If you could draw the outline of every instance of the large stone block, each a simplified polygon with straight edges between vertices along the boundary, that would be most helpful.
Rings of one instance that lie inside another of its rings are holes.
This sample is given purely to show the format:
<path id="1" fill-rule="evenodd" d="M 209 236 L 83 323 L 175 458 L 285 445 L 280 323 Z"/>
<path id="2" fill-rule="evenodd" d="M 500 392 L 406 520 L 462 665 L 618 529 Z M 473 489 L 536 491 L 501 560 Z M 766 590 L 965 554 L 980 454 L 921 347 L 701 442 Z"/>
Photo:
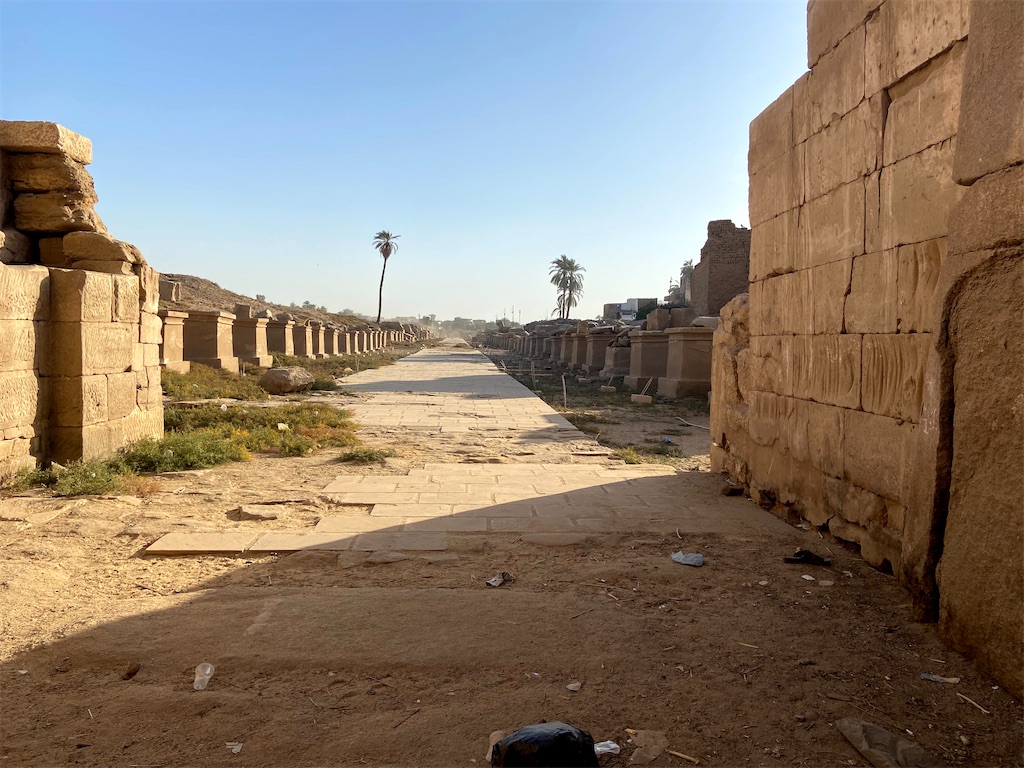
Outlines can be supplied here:
<path id="1" fill-rule="evenodd" d="M 70 376 L 126 372 L 132 368 L 134 347 L 137 343 L 138 325 L 125 323 L 111 323 L 53 322 L 50 326 L 50 352 L 44 363 L 45 375 Z"/>
<path id="2" fill-rule="evenodd" d="M 42 237 L 38 241 L 39 256 L 41 264 L 48 267 L 65 268 L 70 268 L 70 263 L 63 253 L 63 236 Z"/>
<path id="3" fill-rule="evenodd" d="M 44 323 L 30 320 L 0 320 L 0 371 L 33 370 L 39 367 L 45 348 Z"/>
<path id="4" fill-rule="evenodd" d="M 753 227 L 751 233 L 750 261 L 749 276 L 750 281 L 757 281 L 772 276 L 798 270 L 804 266 L 800 250 L 800 237 L 798 229 L 799 209 L 793 209 Z"/>
<path id="5" fill-rule="evenodd" d="M 31 262 L 31 242 L 27 236 L 12 228 L 0 230 L 0 263 L 11 264 L 26 264 Z"/>
<path id="6" fill-rule="evenodd" d="M 50 275 L 48 269 L 40 266 L 20 265 L 9 265 L 0 263 L 0 320 L 46 320 L 50 315 Z"/>
<path id="7" fill-rule="evenodd" d="M 658 394 L 663 397 L 672 398 L 695 397 L 703 396 L 711 391 L 713 328 L 673 328 L 666 331 L 668 338 L 668 353 L 665 376 L 658 381 Z"/>
<path id="8" fill-rule="evenodd" d="M 106 234 L 95 232 L 71 232 L 63 237 L 63 248 L 65 257 L 73 262 L 83 261 L 102 262 L 124 262 L 130 264 L 146 264 L 141 252 L 132 244 L 120 241 Z"/>
<path id="9" fill-rule="evenodd" d="M 91 271 L 54 269 L 50 273 L 50 290 L 51 318 L 56 321 L 77 322 L 108 322 L 112 319 L 114 299 L 114 278 L 110 275 Z M 132 317 L 137 321 L 137 313 Z"/>
<path id="10" fill-rule="evenodd" d="M 749 130 L 748 170 L 751 175 L 786 154 L 795 146 L 793 118 L 793 85 L 763 111 L 751 122 Z"/>
<path id="11" fill-rule="evenodd" d="M 798 144 L 854 109 L 864 99 L 864 57 L 865 35 L 864 27 L 857 27 L 832 50 L 821 58 L 803 81 L 799 81 L 794 94 L 794 115 L 795 139 Z"/>
<path id="12" fill-rule="evenodd" d="M 883 130 L 883 98 L 879 96 L 869 100 L 864 100 L 848 114 L 835 120 L 821 131 L 811 136 L 806 142 L 805 155 L 805 196 L 807 200 L 813 200 L 845 184 L 858 180 L 881 167 L 881 149 Z"/>
<path id="13" fill-rule="evenodd" d="M 814 334 L 838 334 L 844 332 L 844 311 L 846 296 L 850 290 L 853 259 L 845 259 L 814 267 L 810 272 L 811 293 L 809 299 L 812 305 L 812 329 Z"/>
<path id="14" fill-rule="evenodd" d="M 955 138 L 918 153 L 882 170 L 880 178 L 880 201 L 879 220 L 882 250 L 887 250 L 897 246 L 935 239 L 947 234 L 949 213 L 963 194 L 964 188 L 955 184 L 952 178 L 952 162 L 955 146 Z"/>
<path id="15" fill-rule="evenodd" d="M 20 370 L 16 371 L 0 371 L 0 430 L 35 424 L 40 418 L 40 388 L 38 378 L 35 372 L 30 370 Z"/>
<path id="16" fill-rule="evenodd" d="M 807 54 L 808 68 L 814 67 L 821 57 L 833 49 L 851 32 L 864 23 L 868 17 L 884 0 L 809 0 L 807 7 Z"/>
<path id="17" fill-rule="evenodd" d="M 749 188 L 749 213 L 752 226 L 756 226 L 784 212 L 798 207 L 804 199 L 803 183 L 804 177 L 804 145 L 800 144 L 750 175 Z"/>
<path id="18" fill-rule="evenodd" d="M 13 154 L 9 156 L 7 168 L 13 192 L 17 194 L 59 191 L 82 193 L 86 195 L 95 197 L 95 190 L 92 177 L 81 163 L 75 161 L 66 156 L 57 154 L 40 154 Z"/>
<path id="19" fill-rule="evenodd" d="M 139 280 L 140 306 L 141 311 L 153 314 L 158 313 L 160 296 L 159 287 L 160 274 L 154 269 L 144 263 L 134 265 L 133 270 Z"/>
<path id="20" fill-rule="evenodd" d="M 0 121 L 0 149 L 14 153 L 35 153 L 62 154 L 79 163 L 88 164 L 92 162 L 92 145 L 90 140 L 56 123 L 35 121 Z"/>
<path id="21" fill-rule="evenodd" d="M 58 192 L 23 194 L 16 196 L 13 203 L 14 213 L 14 221 L 16 228 L 24 232 L 35 233 L 57 233 L 77 231 L 106 231 L 102 221 L 93 209 L 96 199 L 95 195 L 80 193 Z"/>
<path id="22" fill-rule="evenodd" d="M 162 321 L 158 315 L 147 313 L 141 313 L 140 336 L 139 340 L 143 344 L 150 344 L 159 345 L 162 340 Z"/>
<path id="23" fill-rule="evenodd" d="M 860 406 L 861 386 L 861 336 L 844 334 L 805 337 L 803 346 L 795 344 L 791 347 L 794 352 L 787 361 L 790 379 L 794 382 L 793 395 L 801 399 L 813 400 L 820 403 L 848 408 L 856 408 Z"/>
<path id="24" fill-rule="evenodd" d="M 963 193 L 962 199 L 952 210 L 949 220 L 949 253 L 967 253 L 1015 245 L 1024 241 L 1024 165 L 1019 165 L 989 175 L 977 181 L 969 188 L 958 187 Z"/>
<path id="25" fill-rule="evenodd" d="M 884 134 L 884 165 L 890 165 L 956 135 L 966 44 L 957 44 L 952 49 L 929 62 L 925 68 L 914 73 L 887 91 L 890 99 Z"/>
<path id="26" fill-rule="evenodd" d="M 108 274 L 129 276 L 134 274 L 132 265 L 126 262 L 114 261 L 69 261 L 70 268 L 81 270 L 86 270 L 100 272 Z"/>
<path id="27" fill-rule="evenodd" d="M 111 276 L 113 288 L 113 300 L 112 319 L 116 322 L 138 322 L 140 315 L 139 279 L 133 274 L 128 276 L 115 275 Z"/>
<path id="28" fill-rule="evenodd" d="M 937 332 L 940 313 L 939 298 L 937 289 L 939 277 L 947 251 L 947 240 L 939 239 L 898 248 L 897 287 L 897 329 L 902 333 Z"/>
<path id="29" fill-rule="evenodd" d="M 129 415 L 135 408 L 137 404 L 137 381 L 135 372 L 107 375 L 107 406 L 109 419 L 117 419 Z"/>
<path id="30" fill-rule="evenodd" d="M 799 230 L 801 256 L 806 266 L 810 267 L 841 260 L 864 253 L 865 233 L 865 180 L 858 180 L 840 187 L 810 202 L 801 209 Z"/>
<path id="31" fill-rule="evenodd" d="M 901 334 L 867 335 L 863 337 L 862 356 L 862 406 L 865 411 L 915 422 L 920 419 L 928 347 L 932 342 L 931 334 Z"/>
<path id="32" fill-rule="evenodd" d="M 913 469 L 910 463 L 911 451 L 916 433 L 916 426 L 897 419 L 856 410 L 845 410 L 843 431 L 844 445 L 844 477 L 853 484 L 881 496 L 898 501 L 902 499 L 904 473 Z"/>
<path id="33" fill-rule="evenodd" d="M 845 303 L 845 327 L 847 332 L 859 333 L 891 334 L 897 331 L 898 304 L 897 299 L 898 251 L 893 249 L 884 252 L 859 256 L 854 259 L 850 291 Z"/>
<path id="34" fill-rule="evenodd" d="M 80 377 L 54 377 L 50 379 L 50 419 L 53 426 L 65 427 L 82 426 L 102 423 L 108 421 L 108 382 L 105 374 Z"/>
<path id="35" fill-rule="evenodd" d="M 806 429 L 806 456 L 799 456 L 799 460 L 806 461 L 826 475 L 836 477 L 842 477 L 844 467 L 843 450 L 843 408 L 809 401 L 797 400 L 797 414 Z"/>
<path id="36" fill-rule="evenodd" d="M 755 335 L 810 334 L 813 330 L 813 312 L 811 274 L 808 269 L 776 276 L 751 284 L 749 288 L 751 333 Z"/>
<path id="37" fill-rule="evenodd" d="M 865 96 L 871 96 L 892 85 L 948 48 L 955 42 L 966 38 L 968 30 L 968 0 L 889 0 L 867 21 L 865 49 Z"/>
<path id="38" fill-rule="evenodd" d="M 1024 101 L 1024 5 L 1019 0 L 987 0 L 972 3 L 970 12 L 971 46 L 966 58 L 958 132 L 958 150 L 954 165 L 954 177 L 959 183 L 969 184 L 985 175 L 1024 161 L 1024 121 L 1020 117 Z"/>

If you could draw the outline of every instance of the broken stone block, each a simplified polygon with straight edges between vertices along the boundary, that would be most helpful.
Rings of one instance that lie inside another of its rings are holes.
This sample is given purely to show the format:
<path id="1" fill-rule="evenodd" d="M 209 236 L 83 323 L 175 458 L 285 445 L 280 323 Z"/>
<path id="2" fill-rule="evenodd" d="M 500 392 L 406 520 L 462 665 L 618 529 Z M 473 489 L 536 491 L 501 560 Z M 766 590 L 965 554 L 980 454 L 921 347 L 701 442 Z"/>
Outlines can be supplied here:
<path id="1" fill-rule="evenodd" d="M 134 272 L 139 279 L 140 305 L 141 311 L 156 314 L 159 307 L 159 273 L 151 267 L 143 263 L 134 265 Z"/>
<path id="2" fill-rule="evenodd" d="M 0 121 L 0 148 L 11 153 L 35 153 L 62 154 L 79 163 L 87 165 L 92 162 L 92 145 L 90 140 L 55 123 L 36 121 Z"/>
<path id="3" fill-rule="evenodd" d="M 67 376 L 80 376 L 84 374 L 117 373 L 130 370 L 133 363 L 134 348 L 138 341 L 138 324 L 103 322 L 54 322 L 50 324 L 49 354 L 43 364 L 44 375 Z"/>
<path id="4" fill-rule="evenodd" d="M 26 264 L 30 262 L 30 256 L 31 246 L 29 238 L 15 229 L 0 230 L 0 263 L 17 264 Z"/>
<path id="5" fill-rule="evenodd" d="M 49 288 L 49 296 L 51 307 L 51 318 L 58 321 L 107 323 L 111 321 L 114 299 L 113 278 L 110 274 L 81 270 L 52 269 L 50 273 Z M 128 316 L 128 322 L 138 320 L 138 310 L 136 304 L 135 311 Z"/>
<path id="6" fill-rule="evenodd" d="M 258 505 L 242 505 L 233 511 L 240 520 L 270 521 L 279 519 L 281 516 L 277 510 Z"/>
<path id="7" fill-rule="evenodd" d="M 161 277 L 159 283 L 159 288 L 160 298 L 162 301 L 177 302 L 181 302 L 181 287 L 180 283 L 168 280 Z"/>
<path id="8" fill-rule="evenodd" d="M 0 320 L 44 320 L 49 317 L 50 299 L 49 283 L 50 279 L 49 270 L 44 267 L 29 265 L 9 265 L 0 263 L 0 296 L 4 297 L 0 304 Z"/>

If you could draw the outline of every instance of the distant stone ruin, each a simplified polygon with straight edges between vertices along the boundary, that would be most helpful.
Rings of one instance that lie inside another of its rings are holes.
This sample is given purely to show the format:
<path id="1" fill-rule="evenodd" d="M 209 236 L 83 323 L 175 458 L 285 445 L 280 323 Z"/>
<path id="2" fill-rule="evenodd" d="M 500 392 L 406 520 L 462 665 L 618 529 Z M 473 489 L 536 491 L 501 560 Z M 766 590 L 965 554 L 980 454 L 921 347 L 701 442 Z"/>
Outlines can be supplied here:
<path id="1" fill-rule="evenodd" d="M 725 304 L 737 295 L 747 292 L 751 233 L 749 229 L 735 226 L 731 220 L 715 220 L 708 223 L 708 238 L 701 250 L 701 260 L 694 267 L 691 279 L 691 305 L 698 316 L 717 316 Z"/>

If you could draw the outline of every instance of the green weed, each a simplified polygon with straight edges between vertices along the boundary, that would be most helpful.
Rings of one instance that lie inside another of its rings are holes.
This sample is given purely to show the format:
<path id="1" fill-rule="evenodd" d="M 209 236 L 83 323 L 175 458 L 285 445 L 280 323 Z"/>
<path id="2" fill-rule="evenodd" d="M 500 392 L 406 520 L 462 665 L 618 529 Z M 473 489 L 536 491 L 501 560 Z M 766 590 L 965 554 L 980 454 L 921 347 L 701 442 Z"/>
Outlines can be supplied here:
<path id="1" fill-rule="evenodd" d="M 221 369 L 216 369 L 192 362 L 190 373 L 184 374 L 167 370 L 161 371 L 161 380 L 164 393 L 174 400 L 193 400 L 223 398 L 255 401 L 268 399 L 268 395 L 259 385 L 256 376 L 243 376 Z"/>
<path id="2" fill-rule="evenodd" d="M 341 462 L 358 463 L 365 464 L 378 462 L 382 462 L 387 458 L 394 457 L 396 452 L 390 449 L 356 448 L 342 453 L 337 460 Z"/>

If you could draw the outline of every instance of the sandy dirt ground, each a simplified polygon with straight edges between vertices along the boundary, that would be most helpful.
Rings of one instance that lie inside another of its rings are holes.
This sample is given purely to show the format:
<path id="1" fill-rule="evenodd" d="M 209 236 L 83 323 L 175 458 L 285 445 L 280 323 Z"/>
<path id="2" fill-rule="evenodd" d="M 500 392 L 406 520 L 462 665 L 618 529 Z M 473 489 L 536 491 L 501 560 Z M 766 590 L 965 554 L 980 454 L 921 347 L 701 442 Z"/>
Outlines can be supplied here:
<path id="1" fill-rule="evenodd" d="M 947 765 L 1021 765 L 1024 709 L 968 661 L 945 648 L 929 627 L 909 621 L 909 599 L 896 582 L 818 533 L 792 528 L 781 534 L 691 535 L 624 530 L 565 547 L 540 546 L 517 534 L 451 534 L 449 550 L 376 563 L 370 553 L 305 552 L 282 556 L 146 557 L 144 547 L 169 530 L 259 529 L 265 522 L 238 520 L 237 506 L 260 501 L 281 512 L 273 528 L 307 528 L 333 508 L 321 491 L 330 479 L 343 474 L 402 474 L 427 462 L 609 462 L 590 441 L 528 450 L 475 436 L 377 429 L 362 434 L 367 445 L 396 448 L 398 456 L 370 469 L 337 464 L 335 450 L 303 458 L 256 457 L 252 462 L 158 477 L 149 497 L 50 499 L 36 493 L 0 499 L 0 766 L 328 766 L 333 765 L 484 766 L 488 734 L 546 720 L 566 720 L 624 748 L 602 765 L 628 766 L 633 748 L 626 729 L 664 730 L 671 749 L 698 758 L 702 765 L 867 765 L 833 726 L 838 717 L 861 717 L 918 742 Z M 677 416 L 623 409 L 608 414 L 615 441 L 642 442 L 676 429 Z M 707 472 L 706 432 L 671 436 L 686 443 L 679 467 L 707 499 L 718 497 L 724 480 Z M 800 545 L 834 558 L 828 568 L 786 565 L 781 558 Z M 192 690 L 193 668 L 204 660 L 217 665 L 206 691 Z M 677 566 L 668 556 L 678 549 L 705 554 L 704 568 Z M 483 582 L 503 570 L 516 581 L 496 589 Z M 922 681 L 925 672 L 961 679 L 956 685 Z M 665 753 L 653 765 L 690 765 Z M 352 402 L 342 395 L 320 395 L 326 402 Z"/>

